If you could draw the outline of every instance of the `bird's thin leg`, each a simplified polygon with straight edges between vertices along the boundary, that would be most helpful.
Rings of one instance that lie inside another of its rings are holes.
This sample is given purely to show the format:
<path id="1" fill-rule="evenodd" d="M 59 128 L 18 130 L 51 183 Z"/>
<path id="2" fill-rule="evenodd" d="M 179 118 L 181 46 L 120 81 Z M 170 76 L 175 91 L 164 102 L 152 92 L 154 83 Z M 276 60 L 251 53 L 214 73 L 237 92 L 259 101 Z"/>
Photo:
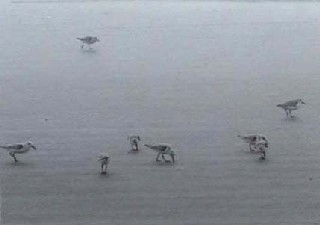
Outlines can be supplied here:
<path id="1" fill-rule="evenodd" d="M 16 158 L 14 153 L 10 152 L 9 154 L 11 154 L 9 155 L 13 157 L 15 162 L 19 162 L 18 161 Z"/>
<path id="2" fill-rule="evenodd" d="M 165 154 L 162 154 L 162 158 L 166 163 L 171 162 L 165 158 L 164 155 Z"/>
<path id="3" fill-rule="evenodd" d="M 160 153 L 161 155 L 160 151 L 157 156 L 156 161 L 157 162 L 161 161 L 160 159 L 159 161 Z"/>
<path id="4" fill-rule="evenodd" d="M 266 156 L 266 155 L 265 151 L 261 151 L 261 155 L 260 159 L 265 160 Z"/>
<path id="5" fill-rule="evenodd" d="M 285 110 L 285 112 L 288 118 L 289 114 L 288 110 Z"/>
<path id="6" fill-rule="evenodd" d="M 82 50 L 84 46 L 84 43 L 82 43 L 81 48 Z"/>
<path id="7" fill-rule="evenodd" d="M 289 110 L 290 117 L 292 118 L 293 117 L 291 113 L 291 110 Z"/>

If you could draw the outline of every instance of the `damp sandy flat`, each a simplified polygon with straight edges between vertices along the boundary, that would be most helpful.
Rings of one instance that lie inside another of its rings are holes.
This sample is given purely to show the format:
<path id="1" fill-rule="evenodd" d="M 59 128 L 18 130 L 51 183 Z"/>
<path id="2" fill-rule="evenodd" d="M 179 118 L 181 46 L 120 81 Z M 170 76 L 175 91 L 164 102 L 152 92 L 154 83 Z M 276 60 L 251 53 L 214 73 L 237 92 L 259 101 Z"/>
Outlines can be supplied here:
<path id="1" fill-rule="evenodd" d="M 15 164 L 4 150 L 0 155 L 1 181 L 1 223 L 10 225 L 19 224 L 78 225 L 82 224 L 139 225 L 212 225 L 257 224 L 308 225 L 320 223 L 320 167 L 319 136 L 320 84 L 319 71 L 320 4 L 315 2 L 274 2 L 146 1 L 47 2 L 40 1 L 29 3 L 0 2 L 1 57 L 0 64 L 0 144 L 32 140 L 40 150 L 17 157 L 21 161 Z M 170 142 L 177 154 L 176 164 L 155 163 L 156 153 L 143 147 L 139 153 L 128 153 L 129 145 L 126 137 L 131 134 L 140 134 L 144 143 Z M 261 133 L 267 135 L 270 145 L 266 162 L 258 161 L 258 155 L 248 153 L 247 146 L 236 136 L 244 133 Z M 274 105 L 300 97 L 307 103 L 289 119 Z M 81 50 L 76 36 L 97 35 L 101 41 L 93 46 L 93 50 Z M 100 176 L 98 158 L 99 152 L 109 152 L 111 159 L 108 176 Z"/>

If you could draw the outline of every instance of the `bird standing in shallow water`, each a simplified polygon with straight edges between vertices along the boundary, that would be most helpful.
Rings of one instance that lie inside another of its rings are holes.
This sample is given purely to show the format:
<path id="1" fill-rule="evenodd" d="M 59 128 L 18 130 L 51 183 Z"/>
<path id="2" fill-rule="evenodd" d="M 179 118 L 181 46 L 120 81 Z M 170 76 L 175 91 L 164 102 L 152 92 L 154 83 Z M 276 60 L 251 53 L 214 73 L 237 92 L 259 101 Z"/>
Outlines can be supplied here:
<path id="1" fill-rule="evenodd" d="M 169 144 L 165 144 L 151 145 L 145 144 L 145 146 L 149 148 L 158 152 L 158 154 L 156 158 L 157 163 L 158 162 L 160 161 L 159 158 L 161 154 L 163 160 L 168 163 L 170 160 L 165 159 L 164 155 L 170 155 L 173 163 L 174 163 L 175 152 L 172 150 L 170 145 Z"/>
<path id="2" fill-rule="evenodd" d="M 293 100 L 285 102 L 286 103 L 276 105 L 276 106 L 281 108 L 284 109 L 285 112 L 288 118 L 290 115 L 291 119 L 293 116 L 291 115 L 291 111 L 293 111 L 298 109 L 300 104 L 306 104 L 305 102 L 300 99 L 295 99 L 297 100 Z"/>
<path id="3" fill-rule="evenodd" d="M 34 150 L 38 149 L 33 145 L 33 143 L 29 141 L 29 142 L 24 143 L 12 144 L 8 145 L 0 146 L 0 148 L 2 148 L 8 151 L 10 156 L 13 157 L 15 162 L 19 162 L 18 161 L 16 158 L 15 154 L 23 154 L 27 153 L 30 149 L 34 149 Z"/>
<path id="4" fill-rule="evenodd" d="M 92 49 L 91 46 L 91 45 L 97 42 L 101 42 L 100 41 L 97 37 L 93 36 L 85 36 L 87 37 L 78 38 L 76 38 L 82 42 L 81 48 L 83 49 L 85 44 L 90 48 L 88 49 Z"/>

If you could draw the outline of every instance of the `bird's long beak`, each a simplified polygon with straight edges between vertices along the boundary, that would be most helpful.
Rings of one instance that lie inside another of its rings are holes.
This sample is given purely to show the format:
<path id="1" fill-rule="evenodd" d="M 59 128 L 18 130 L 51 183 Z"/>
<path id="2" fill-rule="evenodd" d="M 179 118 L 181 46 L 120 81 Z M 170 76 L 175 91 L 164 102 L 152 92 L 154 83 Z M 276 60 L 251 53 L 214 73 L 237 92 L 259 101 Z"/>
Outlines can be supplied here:
<path id="1" fill-rule="evenodd" d="M 37 149 L 34 145 L 30 146 L 35 150 L 37 150 Z"/>
<path id="2" fill-rule="evenodd" d="M 305 102 L 301 101 L 301 104 L 307 104 Z"/>

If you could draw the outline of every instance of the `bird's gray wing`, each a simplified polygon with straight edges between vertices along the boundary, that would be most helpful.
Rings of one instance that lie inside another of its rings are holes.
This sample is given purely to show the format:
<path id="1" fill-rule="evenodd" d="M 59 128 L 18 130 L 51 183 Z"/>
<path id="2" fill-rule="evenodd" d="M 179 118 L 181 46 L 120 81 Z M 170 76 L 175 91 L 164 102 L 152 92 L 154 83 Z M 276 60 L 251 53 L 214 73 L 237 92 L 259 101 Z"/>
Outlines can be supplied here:
<path id="1" fill-rule="evenodd" d="M 286 101 L 288 102 L 284 103 L 284 105 L 289 106 L 296 106 L 297 104 L 297 100 L 292 100 L 290 101 Z"/>
<path id="2" fill-rule="evenodd" d="M 11 145 L 1 146 L 1 148 L 9 150 L 19 150 L 23 148 L 23 145 L 21 144 L 15 144 Z"/>
<path id="3" fill-rule="evenodd" d="M 159 150 L 162 152 L 164 152 L 170 148 L 171 147 L 169 147 L 165 145 L 159 145 Z"/>

